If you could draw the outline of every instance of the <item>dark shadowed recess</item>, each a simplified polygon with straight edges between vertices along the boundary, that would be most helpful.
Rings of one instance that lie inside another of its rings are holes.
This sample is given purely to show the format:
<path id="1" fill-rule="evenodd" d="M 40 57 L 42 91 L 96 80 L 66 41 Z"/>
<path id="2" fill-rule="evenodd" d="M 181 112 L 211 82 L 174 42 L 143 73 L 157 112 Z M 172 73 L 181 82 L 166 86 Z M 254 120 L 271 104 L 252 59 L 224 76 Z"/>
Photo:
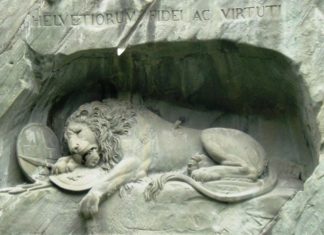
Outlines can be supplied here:
<path id="1" fill-rule="evenodd" d="M 69 56 L 55 56 L 55 69 L 54 76 L 44 89 L 50 90 L 56 100 L 64 96 L 69 96 L 71 92 L 84 93 L 96 91 L 104 97 L 112 90 L 137 92 L 146 97 L 166 100 L 187 106 L 203 109 L 218 109 L 239 113 L 255 113 L 267 116 L 273 116 L 285 112 L 296 114 L 300 99 L 302 80 L 299 76 L 295 65 L 281 54 L 274 51 L 243 44 L 238 44 L 228 41 L 208 41 L 204 42 L 192 42 L 148 44 L 129 48 L 120 58 L 116 54 L 116 49 L 82 51 Z"/>

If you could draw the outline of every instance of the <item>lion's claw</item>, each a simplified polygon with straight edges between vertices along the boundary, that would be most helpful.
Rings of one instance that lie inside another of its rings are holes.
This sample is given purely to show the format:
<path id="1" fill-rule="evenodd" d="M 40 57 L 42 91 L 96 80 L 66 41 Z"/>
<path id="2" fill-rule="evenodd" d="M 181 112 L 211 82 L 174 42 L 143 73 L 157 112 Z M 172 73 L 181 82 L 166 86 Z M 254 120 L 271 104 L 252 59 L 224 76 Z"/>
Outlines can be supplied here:
<path id="1" fill-rule="evenodd" d="M 69 158 L 65 157 L 55 163 L 52 168 L 51 173 L 56 175 L 59 174 L 72 172 L 77 166 L 78 165 L 72 158 L 68 157 Z"/>
<path id="2" fill-rule="evenodd" d="M 87 219 L 93 218 L 92 217 L 96 214 L 97 214 L 99 209 L 100 197 L 98 193 L 90 191 L 81 201 L 80 204 L 80 212 L 83 217 Z"/>
<path id="3" fill-rule="evenodd" d="M 200 168 L 199 164 L 203 157 L 203 155 L 201 154 L 197 154 L 193 156 L 192 156 L 190 160 L 188 161 L 187 168 L 187 172 L 189 176 L 193 173 L 192 172 Z"/>
<path id="4" fill-rule="evenodd" d="M 59 167 L 54 165 L 51 172 L 52 174 L 57 175 L 61 173 L 60 168 Z"/>

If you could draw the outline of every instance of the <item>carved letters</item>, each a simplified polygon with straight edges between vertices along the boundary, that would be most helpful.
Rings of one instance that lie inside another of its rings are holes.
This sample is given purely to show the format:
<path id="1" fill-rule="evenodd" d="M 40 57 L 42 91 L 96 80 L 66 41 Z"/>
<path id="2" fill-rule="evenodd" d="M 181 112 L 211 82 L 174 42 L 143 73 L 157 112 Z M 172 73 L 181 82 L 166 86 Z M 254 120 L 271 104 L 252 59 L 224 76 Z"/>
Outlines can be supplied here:
<path id="1" fill-rule="evenodd" d="M 215 16 L 219 16 L 226 20 L 241 20 L 255 18 L 278 18 L 281 14 L 281 5 L 264 5 L 241 7 L 237 7 L 214 9 L 194 9 L 190 11 L 185 11 L 182 9 L 155 9 L 149 11 L 146 17 L 150 20 L 158 22 L 186 22 L 190 21 L 197 22 L 205 22 L 221 18 Z M 50 26 L 57 27 L 63 26 L 67 27 L 72 26 L 100 26 L 122 24 L 130 22 L 135 22 L 142 12 L 134 9 L 130 9 L 128 10 L 101 12 L 93 13 L 75 14 L 45 13 L 41 15 L 30 15 L 31 24 L 36 27 L 46 27 Z"/>
<path id="2" fill-rule="evenodd" d="M 252 6 L 240 8 L 227 8 L 221 9 L 222 15 L 227 19 L 244 19 L 256 17 L 260 18 L 267 17 L 276 17 L 280 16 L 281 10 L 281 5 L 264 5 L 262 6 Z"/>

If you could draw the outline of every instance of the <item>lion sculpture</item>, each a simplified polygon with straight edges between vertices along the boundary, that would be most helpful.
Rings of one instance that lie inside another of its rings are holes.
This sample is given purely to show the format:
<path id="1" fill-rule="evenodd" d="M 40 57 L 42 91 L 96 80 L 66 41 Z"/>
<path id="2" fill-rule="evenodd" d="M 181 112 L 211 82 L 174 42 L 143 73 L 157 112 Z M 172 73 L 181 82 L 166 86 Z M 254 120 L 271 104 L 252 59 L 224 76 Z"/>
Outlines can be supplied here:
<path id="1" fill-rule="evenodd" d="M 98 212 L 100 202 L 112 194 L 122 186 L 130 182 L 143 178 L 151 173 L 164 172 L 173 172 L 187 167 L 187 174 L 170 173 L 149 184 L 145 193 L 147 199 L 153 199 L 167 181 L 182 181 L 187 183 L 204 195 L 215 200 L 226 202 L 236 202 L 248 199 L 271 191 L 276 183 L 276 175 L 267 166 L 267 161 L 264 149 L 258 142 L 248 135 L 238 130 L 222 128 L 213 128 L 202 130 L 187 128 L 182 126 L 176 127 L 149 110 L 143 105 L 115 99 L 108 99 L 101 102 L 94 102 L 85 104 L 79 107 L 66 121 L 64 136 L 72 156 L 60 158 L 54 166 L 51 172 L 58 174 L 71 171 L 81 164 L 90 167 L 100 166 L 108 171 L 105 178 L 98 181 L 81 201 L 80 206 L 80 212 L 87 218 L 91 217 Z M 235 184 L 241 180 L 255 182 L 257 187 L 237 193 L 215 192 L 207 189 L 201 182 L 226 180 Z"/>

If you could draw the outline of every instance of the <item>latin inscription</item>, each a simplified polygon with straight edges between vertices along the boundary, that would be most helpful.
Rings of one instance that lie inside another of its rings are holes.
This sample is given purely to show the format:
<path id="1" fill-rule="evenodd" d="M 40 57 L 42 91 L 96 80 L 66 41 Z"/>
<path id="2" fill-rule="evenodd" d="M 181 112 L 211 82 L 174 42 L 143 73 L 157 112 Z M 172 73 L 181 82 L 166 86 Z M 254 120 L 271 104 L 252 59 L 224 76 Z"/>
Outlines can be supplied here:
<path id="1" fill-rule="evenodd" d="M 127 23 L 128 21 L 132 21 L 136 20 L 136 15 L 139 13 L 134 10 L 130 11 L 110 12 L 103 13 L 87 14 L 73 14 L 69 15 L 57 14 L 46 14 L 38 16 L 31 16 L 33 25 L 36 26 L 69 26 L 90 25 L 96 25 L 100 26 L 101 25 L 118 24 Z"/>
<path id="2" fill-rule="evenodd" d="M 170 22 L 168 21 L 176 22 L 185 21 L 202 22 L 211 21 L 216 14 L 220 14 L 223 19 L 228 20 L 241 20 L 255 18 L 275 18 L 280 16 L 281 10 L 281 5 L 262 5 L 258 6 L 252 6 L 241 8 L 206 9 L 186 11 L 182 9 L 162 9 L 150 10 L 146 16 L 151 20 L 159 22 Z M 135 22 L 142 12 L 135 10 L 125 10 L 121 11 L 117 11 L 111 12 L 109 11 L 101 13 L 75 14 L 62 14 L 46 13 L 42 15 L 29 15 L 33 26 L 40 26 L 44 27 L 55 26 L 57 27 L 62 26 L 77 26 L 86 25 L 97 26 L 108 25 L 123 24 L 129 22 Z"/>
<path id="3" fill-rule="evenodd" d="M 231 19 L 235 20 L 240 19 L 245 19 L 259 17 L 257 18 L 269 17 L 271 18 L 280 16 L 281 10 L 281 5 L 264 5 L 262 6 L 252 6 L 241 8 L 227 8 L 221 9 L 222 14 L 225 18 L 226 19 Z"/>

